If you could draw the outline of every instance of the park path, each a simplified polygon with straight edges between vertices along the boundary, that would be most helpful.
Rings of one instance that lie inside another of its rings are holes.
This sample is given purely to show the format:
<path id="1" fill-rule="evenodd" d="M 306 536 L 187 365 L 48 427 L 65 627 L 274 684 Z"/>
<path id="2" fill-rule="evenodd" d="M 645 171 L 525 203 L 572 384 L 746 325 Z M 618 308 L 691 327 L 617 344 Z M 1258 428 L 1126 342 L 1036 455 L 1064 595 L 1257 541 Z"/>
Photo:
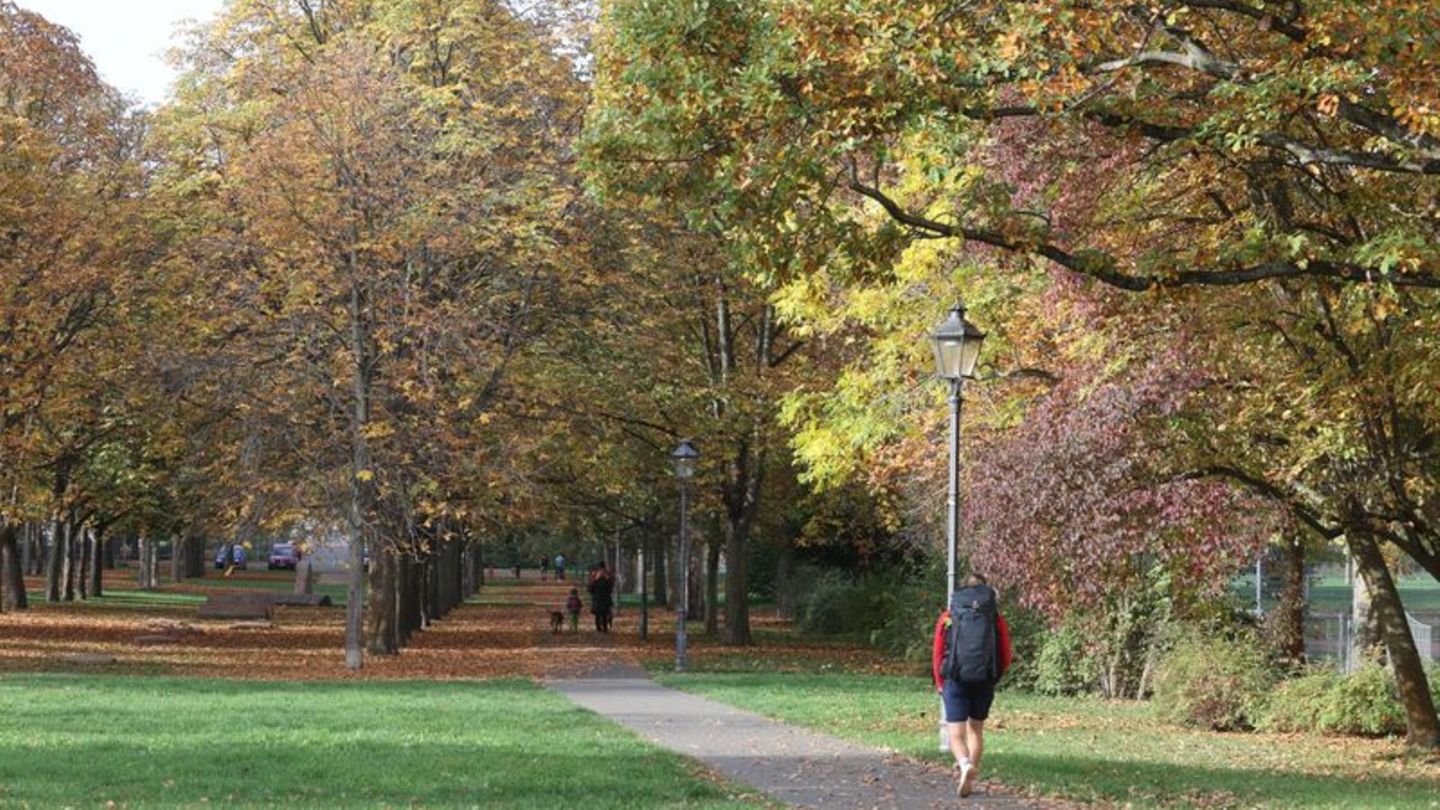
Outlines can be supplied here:
<path id="1" fill-rule="evenodd" d="M 951 771 L 809 730 L 790 726 L 718 702 L 660 686 L 632 665 L 618 663 L 582 677 L 548 680 L 548 688 L 664 747 L 699 761 L 739 784 L 747 785 L 786 805 L 840 810 L 881 808 L 912 809 L 962 806 L 1000 810 L 1039 807 L 1016 798 L 983 790 L 965 799 L 957 799 Z"/>

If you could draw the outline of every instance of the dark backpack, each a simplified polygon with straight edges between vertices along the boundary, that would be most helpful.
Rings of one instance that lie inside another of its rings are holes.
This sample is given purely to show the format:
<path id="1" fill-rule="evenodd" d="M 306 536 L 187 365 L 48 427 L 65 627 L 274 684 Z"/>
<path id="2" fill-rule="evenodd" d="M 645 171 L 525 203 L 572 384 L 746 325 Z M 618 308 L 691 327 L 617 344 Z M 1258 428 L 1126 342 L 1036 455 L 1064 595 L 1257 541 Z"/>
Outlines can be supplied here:
<path id="1" fill-rule="evenodd" d="M 945 680 L 966 683 L 993 683 L 999 680 L 999 667 L 997 623 L 998 611 L 995 591 L 986 585 L 975 585 L 958 590 L 952 595 L 950 607 L 950 623 L 945 654 L 941 668 L 941 675 Z"/>

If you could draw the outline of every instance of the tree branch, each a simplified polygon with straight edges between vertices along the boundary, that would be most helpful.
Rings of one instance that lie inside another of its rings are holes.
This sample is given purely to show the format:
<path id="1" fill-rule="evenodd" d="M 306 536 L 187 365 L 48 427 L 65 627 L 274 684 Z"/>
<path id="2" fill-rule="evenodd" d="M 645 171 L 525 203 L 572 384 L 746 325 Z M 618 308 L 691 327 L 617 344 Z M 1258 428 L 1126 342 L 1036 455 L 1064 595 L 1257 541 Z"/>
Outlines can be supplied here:
<path id="1" fill-rule="evenodd" d="M 1032 253 L 1048 259 L 1065 268 L 1127 291 L 1142 292 L 1158 288 L 1172 288 L 1197 285 L 1230 286 L 1275 279 L 1306 277 L 1328 278 L 1351 283 L 1373 283 L 1388 282 L 1395 285 L 1440 289 L 1440 278 L 1430 274 L 1397 275 L 1348 264 L 1313 259 L 1303 265 L 1288 261 L 1272 261 L 1246 267 L 1216 270 L 1185 270 L 1163 275 L 1131 275 L 1118 270 L 1118 260 L 1112 255 L 1097 251 L 1069 251 L 1049 242 L 1034 242 L 1015 239 L 995 231 L 948 224 L 908 211 L 881 190 L 860 180 L 856 163 L 853 158 L 849 160 L 851 190 L 880 204 L 891 218 L 911 228 L 944 237 L 960 238 L 1017 253 Z"/>

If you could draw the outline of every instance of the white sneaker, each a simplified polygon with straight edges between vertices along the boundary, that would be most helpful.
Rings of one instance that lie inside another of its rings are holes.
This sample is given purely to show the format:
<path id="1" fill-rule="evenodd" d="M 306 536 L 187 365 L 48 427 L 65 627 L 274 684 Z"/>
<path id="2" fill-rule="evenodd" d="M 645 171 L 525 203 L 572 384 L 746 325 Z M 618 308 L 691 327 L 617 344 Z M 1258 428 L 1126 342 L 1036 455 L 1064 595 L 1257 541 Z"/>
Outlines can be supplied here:
<path id="1" fill-rule="evenodd" d="M 973 789 L 973 782 L 972 777 L 975 772 L 974 766 L 968 762 L 959 764 L 959 783 L 957 787 L 957 793 L 959 797 L 964 798 L 969 796 Z"/>

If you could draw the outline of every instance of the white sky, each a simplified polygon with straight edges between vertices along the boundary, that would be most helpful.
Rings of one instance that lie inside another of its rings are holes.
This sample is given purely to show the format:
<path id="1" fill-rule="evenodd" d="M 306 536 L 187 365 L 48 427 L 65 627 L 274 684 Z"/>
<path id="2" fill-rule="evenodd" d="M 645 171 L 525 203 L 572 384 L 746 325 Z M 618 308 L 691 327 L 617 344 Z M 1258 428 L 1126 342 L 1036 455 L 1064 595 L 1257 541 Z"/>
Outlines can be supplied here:
<path id="1" fill-rule="evenodd" d="M 176 23 L 186 19 L 208 20 L 221 8 L 224 0 L 17 0 L 18 6 L 40 13 L 51 21 L 69 28 L 79 36 L 83 49 L 94 62 L 103 78 L 113 86 L 149 105 L 163 101 L 174 78 L 174 71 L 164 58 L 165 51 L 175 43 Z"/>

